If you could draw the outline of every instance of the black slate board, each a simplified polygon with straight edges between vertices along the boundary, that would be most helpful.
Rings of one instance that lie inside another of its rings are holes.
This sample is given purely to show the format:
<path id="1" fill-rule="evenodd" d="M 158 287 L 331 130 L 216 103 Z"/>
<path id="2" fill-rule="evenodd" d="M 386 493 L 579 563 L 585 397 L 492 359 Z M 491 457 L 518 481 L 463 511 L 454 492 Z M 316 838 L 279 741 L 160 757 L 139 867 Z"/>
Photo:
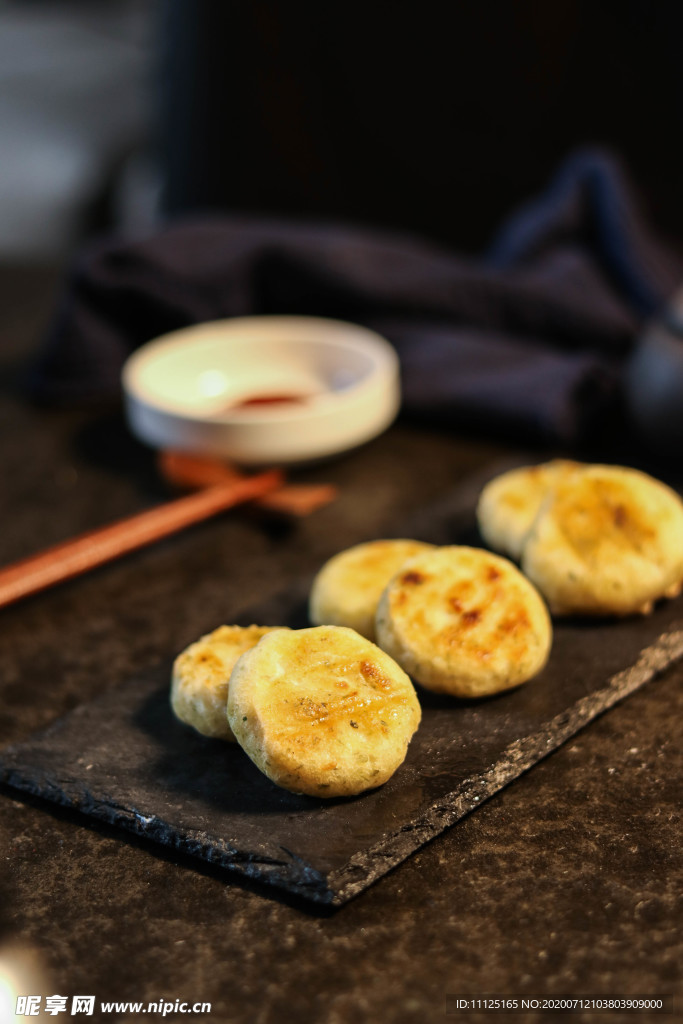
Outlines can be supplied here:
<path id="1" fill-rule="evenodd" d="M 459 702 L 420 691 L 424 717 L 404 763 L 387 785 L 356 798 L 325 801 L 292 795 L 272 785 L 236 746 L 205 739 L 175 721 L 168 706 L 168 664 L 73 711 L 40 734 L 0 753 L 0 780 L 11 787 L 68 806 L 204 860 L 323 905 L 337 906 L 352 898 L 434 836 L 453 824 L 557 747 L 595 717 L 683 656 L 683 598 L 661 604 L 651 617 L 612 622 L 557 622 L 551 659 L 543 674 L 519 689 L 483 701 Z M 473 510 L 482 479 L 475 480 L 400 533 L 438 542 L 476 543 Z M 304 626 L 308 580 L 243 620 Z"/>

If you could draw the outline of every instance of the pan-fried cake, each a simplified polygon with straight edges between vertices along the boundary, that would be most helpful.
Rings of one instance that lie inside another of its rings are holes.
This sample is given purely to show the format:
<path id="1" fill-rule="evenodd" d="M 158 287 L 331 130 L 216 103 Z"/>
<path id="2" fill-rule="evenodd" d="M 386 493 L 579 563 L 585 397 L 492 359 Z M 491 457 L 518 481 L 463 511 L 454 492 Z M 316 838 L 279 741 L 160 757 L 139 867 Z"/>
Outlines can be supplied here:
<path id="1" fill-rule="evenodd" d="M 615 466 L 591 465 L 564 480 L 557 481 L 545 500 L 526 539 L 522 555 L 522 569 L 545 595 L 553 614 L 624 615 L 650 612 L 657 598 L 677 596 L 683 579 L 683 503 L 678 495 L 662 483 L 639 471 Z"/>
<path id="2" fill-rule="evenodd" d="M 309 605 L 309 619 L 315 625 L 333 624 L 351 627 L 368 639 L 375 641 L 375 614 L 381 594 L 389 580 L 407 560 L 424 551 L 433 549 L 433 545 L 410 539 L 381 539 L 357 545 L 341 552 L 326 562 L 317 575 L 312 586 Z"/>
<path id="3" fill-rule="evenodd" d="M 543 464 L 512 469 L 495 477 L 482 489 L 477 508 L 477 521 L 482 538 L 490 547 L 519 561 L 526 537 L 544 500 L 555 484 L 570 477 L 582 464 L 573 461 L 557 459 Z"/>
<path id="4" fill-rule="evenodd" d="M 175 659 L 172 672 L 171 691 L 171 705 L 176 717 L 206 736 L 234 741 L 234 736 L 227 720 L 227 699 L 230 675 L 238 658 L 275 627 L 223 625 L 190 645 Z"/>
<path id="5" fill-rule="evenodd" d="M 270 634 L 240 658 L 232 673 L 228 699 L 228 717 L 237 740 L 255 764 L 276 784 L 296 793 L 322 797 L 350 796 L 383 784 L 403 762 L 409 742 L 420 721 L 421 713 L 415 690 L 408 676 L 387 654 L 348 627 L 320 626 Z"/>
<path id="6" fill-rule="evenodd" d="M 545 604 L 532 584 L 506 559 L 481 549 L 448 545 L 423 554 L 411 560 L 394 576 L 384 592 L 377 611 L 377 642 L 417 681 L 428 689 L 467 698 L 485 696 L 517 686 L 537 674 L 546 664 L 552 641 L 551 623 Z"/>

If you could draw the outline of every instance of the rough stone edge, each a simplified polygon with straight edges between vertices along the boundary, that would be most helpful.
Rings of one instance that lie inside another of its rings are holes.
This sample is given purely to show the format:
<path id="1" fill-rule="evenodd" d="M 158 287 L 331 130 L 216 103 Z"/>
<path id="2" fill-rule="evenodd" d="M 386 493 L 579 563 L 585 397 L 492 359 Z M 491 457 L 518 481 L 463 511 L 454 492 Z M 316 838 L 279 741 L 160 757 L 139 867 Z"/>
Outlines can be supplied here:
<path id="1" fill-rule="evenodd" d="M 671 629 L 641 651 L 636 663 L 613 675 L 604 687 L 585 696 L 547 722 L 541 730 L 510 743 L 488 769 L 462 781 L 458 787 L 429 806 L 417 819 L 392 832 L 368 849 L 352 856 L 345 867 L 326 876 L 284 847 L 282 859 L 260 857 L 240 851 L 227 842 L 210 838 L 200 830 L 182 830 L 169 841 L 162 822 L 111 800 L 96 799 L 75 779 L 61 779 L 58 787 L 46 779 L 32 779 L 22 773 L 21 766 L 0 765 L 0 781 L 12 789 L 22 791 L 125 830 L 154 843 L 200 859 L 229 872 L 288 893 L 324 908 L 337 908 L 351 900 L 433 838 L 445 831 L 555 750 L 606 710 L 623 700 L 683 657 L 683 629 Z"/>
<path id="2" fill-rule="evenodd" d="M 555 750 L 601 714 L 636 691 L 683 656 L 683 628 L 663 633 L 655 642 L 642 650 L 636 663 L 612 676 L 606 686 L 585 696 L 549 721 L 542 730 L 512 742 L 489 769 L 465 780 L 454 790 L 428 807 L 421 817 L 391 834 L 367 850 L 353 856 L 345 867 L 328 875 L 328 885 L 335 893 L 332 905 L 340 906 L 356 896 L 430 840 L 464 817 Z"/>
<path id="3" fill-rule="evenodd" d="M 323 906 L 331 906 L 335 893 L 329 887 L 325 876 L 284 846 L 282 858 L 260 856 L 240 850 L 226 841 L 210 837 L 203 830 L 191 829 L 174 831 L 170 839 L 168 827 L 157 818 L 123 806 L 114 800 L 95 798 L 79 781 L 62 779 L 57 786 L 44 778 L 31 777 L 23 773 L 21 766 L 11 767 L 0 762 L 0 783 L 14 790 L 29 794 L 47 802 L 68 808 L 85 816 L 122 829 L 157 845 L 176 850 L 181 854 L 200 859 L 206 863 L 254 881 L 275 887 Z"/>

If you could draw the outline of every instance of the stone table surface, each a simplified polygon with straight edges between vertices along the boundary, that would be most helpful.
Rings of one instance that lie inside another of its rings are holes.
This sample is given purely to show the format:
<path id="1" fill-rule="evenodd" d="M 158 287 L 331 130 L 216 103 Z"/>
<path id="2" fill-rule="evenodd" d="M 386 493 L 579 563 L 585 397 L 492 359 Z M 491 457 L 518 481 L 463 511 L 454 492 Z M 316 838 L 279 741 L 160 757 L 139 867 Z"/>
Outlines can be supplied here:
<path id="1" fill-rule="evenodd" d="M 71 812 L 5 791 L 0 794 L 0 970 L 21 960 L 33 972 L 20 994 L 95 995 L 99 1000 L 211 1003 L 211 1014 L 183 1016 L 227 1023 L 488 1020 L 453 1006 L 455 996 L 676 996 L 674 1018 L 681 1013 L 681 862 L 680 835 L 682 668 L 678 664 L 579 733 L 563 747 L 337 912 L 325 913 L 244 884 Z M 166 660 L 208 628 L 232 619 L 314 570 L 339 548 L 383 534 L 436 501 L 470 474 L 516 453 L 500 442 L 400 422 L 371 444 L 325 465 L 297 473 L 297 479 L 338 483 L 341 495 L 334 504 L 288 527 L 237 510 L 0 612 L 0 744 L 20 741 L 82 702 Z M 0 565 L 168 498 L 150 453 L 129 436 L 118 408 L 44 410 L 27 403 L 21 388 L 22 374 L 50 310 L 58 278 L 48 270 L 0 267 Z M 575 1020 L 618 1020 L 626 1015 L 582 1012 Z M 129 1010 L 100 1018 L 136 1021 L 141 1014 Z"/>

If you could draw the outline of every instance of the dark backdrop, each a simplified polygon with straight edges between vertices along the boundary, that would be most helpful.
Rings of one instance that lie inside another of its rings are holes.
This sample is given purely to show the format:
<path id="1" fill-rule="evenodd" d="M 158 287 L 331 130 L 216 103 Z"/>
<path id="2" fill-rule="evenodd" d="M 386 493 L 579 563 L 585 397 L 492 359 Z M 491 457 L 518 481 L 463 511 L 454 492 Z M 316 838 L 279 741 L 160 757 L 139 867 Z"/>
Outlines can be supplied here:
<path id="1" fill-rule="evenodd" d="M 478 0 L 442 2 L 341 3 L 336 0 L 226 3 L 221 0 L 166 0 L 163 51 L 162 149 L 165 172 L 164 205 L 167 213 L 210 208 L 347 219 L 356 222 L 417 230 L 463 250 L 480 250 L 511 206 L 541 188 L 563 157 L 577 146 L 599 143 L 621 153 L 644 197 L 652 217 L 662 232 L 683 239 L 683 196 L 680 188 L 683 4 L 675 0 Z"/>

